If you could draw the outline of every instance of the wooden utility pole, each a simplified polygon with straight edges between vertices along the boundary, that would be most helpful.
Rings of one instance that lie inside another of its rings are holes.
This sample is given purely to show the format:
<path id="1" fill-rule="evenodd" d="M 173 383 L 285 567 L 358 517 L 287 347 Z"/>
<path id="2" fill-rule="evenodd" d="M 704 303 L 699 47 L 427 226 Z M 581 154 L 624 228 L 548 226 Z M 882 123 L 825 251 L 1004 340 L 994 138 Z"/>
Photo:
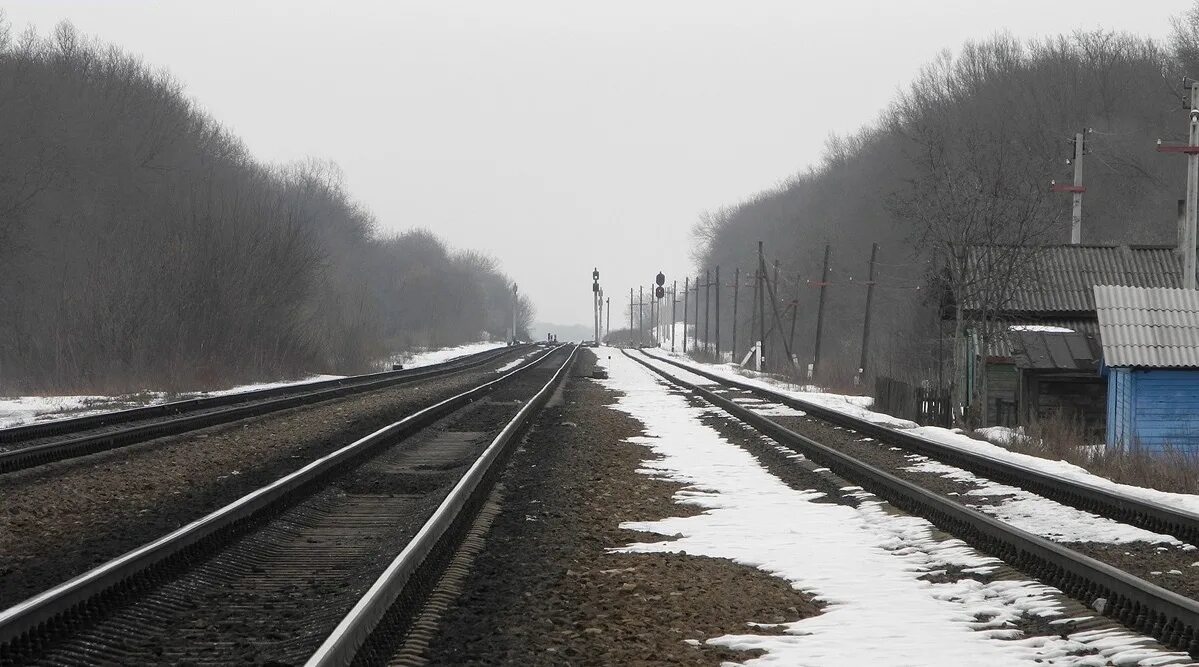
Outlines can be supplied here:
<path id="1" fill-rule="evenodd" d="M 630 298 L 629 317 L 630 321 L 629 332 L 629 343 L 631 346 L 633 342 L 634 322 L 634 314 L 633 289 L 630 288 Z"/>
<path id="2" fill-rule="evenodd" d="M 683 319 L 684 329 L 684 333 L 682 349 L 685 355 L 687 351 L 687 346 L 686 325 L 688 320 L 689 292 L 689 277 L 685 277 L 684 298 L 684 315 Z"/>
<path id="3" fill-rule="evenodd" d="M 720 362 L 720 268 L 718 264 L 715 268 L 715 294 L 714 305 L 715 309 L 714 318 L 715 355 L 718 363 Z"/>
<path id="4" fill-rule="evenodd" d="M 758 257 L 759 261 L 758 276 L 758 285 L 757 289 L 758 295 L 759 325 L 758 354 L 759 352 L 758 367 L 758 371 L 764 371 L 766 367 L 765 330 L 765 290 L 763 289 L 762 282 L 765 278 L 765 266 L 763 252 L 763 241 L 758 241 Z"/>
<path id="5" fill-rule="evenodd" d="M 869 268 L 862 341 L 860 361 L 857 374 L 857 384 L 861 382 L 866 370 L 868 362 L 869 341 L 872 309 L 872 301 L 876 280 L 876 263 L 878 244 L 874 243 L 872 247 Z"/>
<path id="6" fill-rule="evenodd" d="M 733 307 L 731 327 L 731 344 L 730 348 L 733 362 L 737 362 L 737 346 L 736 341 L 737 337 L 738 323 L 737 319 L 738 315 L 739 285 L 739 266 L 735 270 L 735 274 L 733 286 Z"/>
<path id="7" fill-rule="evenodd" d="M 699 304 L 700 300 L 699 299 L 700 279 L 698 273 L 695 285 L 695 300 L 696 304 L 694 316 L 694 331 L 693 352 L 698 351 L 699 349 L 699 313 L 700 309 Z"/>
<path id="8" fill-rule="evenodd" d="M 644 342 L 643 339 L 644 324 L 643 319 L 643 310 L 644 304 L 643 300 L 644 294 L 643 295 L 644 287 L 639 285 L 638 292 L 638 348 L 642 347 Z"/>
<path id="9" fill-rule="evenodd" d="M 781 339 L 787 359 L 789 360 L 793 359 L 790 344 L 788 340 L 782 336 L 782 319 L 779 313 L 777 305 L 778 297 L 777 291 L 770 281 L 766 281 L 766 286 L 770 293 L 771 304 L 774 324 L 770 327 L 772 332 L 776 327 L 779 331 L 779 335 Z M 778 264 L 776 260 L 775 265 L 776 272 L 775 274 L 777 280 L 777 274 Z"/>
<path id="10" fill-rule="evenodd" d="M 816 332 L 814 348 L 810 374 L 810 379 L 817 378 L 821 349 L 824 309 L 826 301 L 826 294 L 828 283 L 829 264 L 831 248 L 831 245 L 827 244 L 826 245 L 818 305 Z"/>
<path id="11" fill-rule="evenodd" d="M 794 341 L 794 337 L 796 325 L 798 309 L 798 303 L 801 295 L 802 285 L 802 275 L 797 272 L 796 277 L 797 282 L 796 287 L 796 295 L 794 300 L 791 305 L 792 309 L 789 336 L 788 338 L 791 350 L 795 350 Z M 792 358 L 791 362 L 798 368 L 798 362 L 797 358 Z"/>

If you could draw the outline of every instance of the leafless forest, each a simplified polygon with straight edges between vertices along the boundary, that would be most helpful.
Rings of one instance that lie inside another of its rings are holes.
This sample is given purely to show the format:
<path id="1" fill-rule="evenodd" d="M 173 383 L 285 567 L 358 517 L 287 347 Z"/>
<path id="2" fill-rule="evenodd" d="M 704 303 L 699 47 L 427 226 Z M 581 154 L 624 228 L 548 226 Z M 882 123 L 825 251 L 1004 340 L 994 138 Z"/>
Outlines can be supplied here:
<path id="1" fill-rule="evenodd" d="M 374 218 L 345 191 L 335 165 L 316 161 L 286 166 L 264 165 L 185 94 L 182 83 L 114 47 L 81 36 L 67 23 L 47 37 L 0 28 L 0 339 L 0 391 L 108 391 L 166 387 L 195 388 L 305 373 L 362 371 L 389 354 L 413 345 L 455 344 L 489 335 L 503 339 L 511 317 L 510 282 L 488 255 L 451 250 L 430 230 L 381 235 Z M 531 304 L 522 302 L 522 328 L 532 320 Z"/>
<path id="2" fill-rule="evenodd" d="M 811 358 L 824 245 L 830 244 L 832 256 L 822 358 L 826 381 L 836 384 L 851 378 L 858 364 L 871 242 L 881 244 L 869 374 L 880 373 L 915 381 L 934 378 L 938 357 L 937 308 L 965 301 L 996 303 L 1010 286 L 1019 254 L 998 255 L 989 267 L 968 266 L 964 250 L 970 246 L 1029 246 L 1069 242 L 1071 197 L 1049 191 L 1050 181 L 1070 183 L 1073 136 L 1088 127 L 1082 243 L 1175 244 L 1177 201 L 1184 193 L 1185 171 L 1182 161 L 1154 151 L 1155 140 L 1186 141 L 1183 76 L 1199 76 L 1199 5 L 1189 13 L 1173 19 L 1172 37 L 1165 44 L 1121 32 L 1084 32 L 1027 42 L 1004 34 L 948 52 L 929 64 L 915 81 L 896 93 L 893 82 L 861 79 L 861 103 L 883 109 L 876 122 L 851 136 L 830 136 L 822 163 L 777 187 L 703 217 L 696 227 L 696 262 L 700 269 L 721 266 L 725 277 L 741 267 L 742 301 L 737 320 L 739 354 L 748 346 L 753 272 L 757 265 L 757 240 L 764 240 L 768 264 L 779 259 L 780 303 L 799 299 L 795 349 L 801 362 Z M 732 315 L 730 281 L 724 278 L 723 332 L 727 351 Z M 770 351 L 778 369 L 783 351 L 777 345 Z"/>

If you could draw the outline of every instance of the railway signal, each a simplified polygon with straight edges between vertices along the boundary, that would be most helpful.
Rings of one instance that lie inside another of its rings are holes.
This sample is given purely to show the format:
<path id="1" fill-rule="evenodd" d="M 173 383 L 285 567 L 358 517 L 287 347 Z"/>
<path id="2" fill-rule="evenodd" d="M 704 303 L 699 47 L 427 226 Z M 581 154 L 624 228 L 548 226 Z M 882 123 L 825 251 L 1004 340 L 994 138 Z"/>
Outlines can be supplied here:
<path id="1" fill-rule="evenodd" d="M 598 347 L 600 342 L 600 321 L 603 298 L 602 291 L 599 284 L 599 280 L 600 274 L 597 268 L 593 268 L 592 276 L 593 280 L 592 290 L 593 294 L 593 307 L 594 335 L 593 342 L 595 347 Z"/>

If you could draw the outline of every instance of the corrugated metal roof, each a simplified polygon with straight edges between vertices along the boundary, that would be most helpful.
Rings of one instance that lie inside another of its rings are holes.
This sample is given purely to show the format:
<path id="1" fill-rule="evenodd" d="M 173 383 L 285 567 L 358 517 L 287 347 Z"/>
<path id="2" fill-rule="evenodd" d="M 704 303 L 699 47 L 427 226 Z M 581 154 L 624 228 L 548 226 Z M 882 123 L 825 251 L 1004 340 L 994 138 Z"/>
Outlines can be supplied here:
<path id="1" fill-rule="evenodd" d="M 1022 318 L 1018 319 L 1003 320 L 1002 325 L 1009 328 L 1015 326 L 1048 326 L 1064 328 L 1086 335 L 1098 337 L 1099 331 L 1097 320 L 1070 318 L 1046 318 L 1028 319 Z M 986 351 L 987 357 L 1010 358 L 1014 355 L 1010 334 L 1015 332 L 997 335 L 991 338 Z"/>
<path id="2" fill-rule="evenodd" d="M 1028 248 L 1019 251 L 1028 255 L 1022 278 L 1013 281 L 1014 287 L 1002 310 L 1009 312 L 1078 312 L 1093 311 L 1095 307 L 1092 288 L 1097 285 L 1122 285 L 1142 287 L 1181 287 L 1181 256 L 1170 246 L 1118 246 L 1064 245 Z M 968 262 L 983 263 L 987 247 L 971 246 Z M 965 304 L 969 310 L 977 304 Z"/>
<path id="3" fill-rule="evenodd" d="M 1076 332 L 1009 331 L 1007 335 L 1011 345 L 1013 361 L 1018 368 L 1042 370 L 1097 371 L 1101 351 L 1096 335 Z"/>
<path id="4" fill-rule="evenodd" d="M 1199 291 L 1193 290 L 1099 285 L 1094 288 L 1105 365 L 1115 367 L 1199 367 Z"/>

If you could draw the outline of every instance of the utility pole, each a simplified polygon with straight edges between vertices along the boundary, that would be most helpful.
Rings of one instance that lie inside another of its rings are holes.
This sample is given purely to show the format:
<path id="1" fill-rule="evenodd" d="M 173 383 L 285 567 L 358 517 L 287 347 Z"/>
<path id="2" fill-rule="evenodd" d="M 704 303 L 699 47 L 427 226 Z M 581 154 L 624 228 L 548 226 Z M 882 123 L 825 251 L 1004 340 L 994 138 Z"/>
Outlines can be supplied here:
<path id="1" fill-rule="evenodd" d="M 694 316 L 694 339 L 693 352 L 698 351 L 699 349 L 699 304 L 699 296 L 700 282 L 698 274 L 695 285 L 695 304 L 696 304 Z"/>
<path id="2" fill-rule="evenodd" d="M 1187 156 L 1187 186 L 1184 229 L 1182 230 L 1184 238 L 1180 238 L 1180 250 L 1183 255 L 1183 265 L 1182 288 L 1187 289 L 1196 289 L 1196 244 L 1197 240 L 1196 223 L 1199 210 L 1199 137 L 1199 82 L 1188 82 L 1190 91 L 1189 107 L 1190 111 L 1188 144 L 1184 146 L 1166 146 L 1158 139 L 1157 152 L 1182 153 Z"/>
<path id="3" fill-rule="evenodd" d="M 739 293 L 739 267 L 736 267 L 733 288 L 733 306 L 731 332 L 731 347 L 732 359 L 735 363 L 737 359 L 737 347 L 736 343 L 738 324 L 737 320 Z"/>
<path id="4" fill-rule="evenodd" d="M 864 376 L 868 361 L 869 342 L 873 293 L 876 282 L 876 260 L 878 248 L 878 243 L 873 243 L 872 248 L 869 267 L 869 276 L 867 284 L 867 291 L 860 361 L 855 384 L 859 384 Z"/>
<path id="5" fill-rule="evenodd" d="M 715 309 L 715 323 L 714 327 L 715 345 L 715 354 L 717 363 L 720 363 L 720 288 L 720 268 L 718 264 L 715 268 L 715 299 L 714 303 Z"/>
<path id="6" fill-rule="evenodd" d="M 634 311 L 633 294 L 633 290 L 630 286 L 629 295 L 630 299 L 629 304 L 630 304 L 629 311 L 629 344 L 632 345 L 633 341 L 634 324 L 633 317 Z"/>
<path id="7" fill-rule="evenodd" d="M 599 279 L 600 275 L 597 268 L 593 268 L 593 301 L 594 343 L 597 348 L 600 341 L 600 324 L 599 320 L 600 316 L 600 304 L 602 296 L 599 284 Z"/>
<path id="8" fill-rule="evenodd" d="M 1083 175 L 1084 133 L 1076 133 L 1074 141 L 1074 167 L 1073 184 L 1076 189 L 1072 194 L 1073 202 L 1072 211 L 1071 244 L 1077 245 L 1081 243 L 1082 205 L 1082 197 L 1084 190 L 1082 181 Z"/>
<path id="9" fill-rule="evenodd" d="M 1187 155 L 1188 164 L 1187 175 L 1187 237 L 1184 249 L 1184 263 L 1183 288 L 1188 289 L 1196 289 L 1196 276 L 1197 212 L 1199 212 L 1199 151 L 1199 116 L 1199 82 L 1192 82 L 1191 86 L 1188 146 L 1192 149 Z"/>
<path id="10" fill-rule="evenodd" d="M 684 354 L 687 352 L 687 346 L 686 325 L 688 320 L 689 292 L 689 276 L 685 277 L 684 298 L 684 318 L 683 316 L 684 332 L 682 350 Z"/>
<path id="11" fill-rule="evenodd" d="M 820 294 L 818 303 L 817 324 L 817 328 L 812 362 L 810 366 L 809 379 L 815 379 L 817 373 L 820 356 L 822 336 L 824 309 L 826 300 L 826 292 L 828 283 L 829 263 L 831 249 L 831 245 L 826 244 L 822 277 L 820 285 Z"/>
<path id="12" fill-rule="evenodd" d="M 603 316 L 604 290 L 600 288 L 596 305 L 598 327 L 597 332 L 603 329 Z M 596 342 L 598 346 L 601 341 L 597 338 Z"/>
<path id="13" fill-rule="evenodd" d="M 655 309 L 654 305 L 655 301 L 653 291 L 655 290 L 651 284 L 650 291 L 650 299 L 649 306 L 650 310 L 649 317 L 649 327 L 651 334 L 650 342 L 651 346 L 656 346 L 657 332 L 656 328 Z"/>
<path id="14" fill-rule="evenodd" d="M 639 286 L 638 291 L 638 346 L 639 348 L 643 346 L 643 332 L 644 328 L 643 319 L 643 286 Z"/>
<path id="15" fill-rule="evenodd" d="M 1051 191 L 1072 193 L 1073 201 L 1071 236 L 1071 244 L 1076 245 L 1081 244 L 1082 195 L 1086 190 L 1082 183 L 1083 173 L 1083 156 L 1085 152 L 1085 134 L 1091 132 L 1089 128 L 1084 132 L 1075 134 L 1073 156 L 1071 163 L 1074 168 L 1073 185 L 1061 185 L 1051 180 Z"/>
<path id="16" fill-rule="evenodd" d="M 793 351 L 795 348 L 794 341 L 794 337 L 797 319 L 798 305 L 801 294 L 802 286 L 802 274 L 796 273 L 796 295 L 791 305 L 792 309 L 789 336 L 789 346 Z M 798 360 L 796 354 L 791 361 L 794 366 L 798 369 Z"/>
<path id="17" fill-rule="evenodd" d="M 677 280 L 672 281 L 671 296 L 672 305 L 671 318 L 670 338 L 671 340 L 671 352 L 675 352 L 675 334 L 677 318 Z"/>
<path id="18" fill-rule="evenodd" d="M 513 345 L 516 341 L 517 335 L 517 323 L 518 319 L 517 315 L 518 307 L 518 287 L 516 283 L 513 283 L 512 288 L 512 335 L 509 342 Z"/>
<path id="19" fill-rule="evenodd" d="M 708 351 L 711 343 L 710 334 L 710 318 L 711 310 L 710 306 L 711 292 L 711 270 L 705 271 L 704 314 L 704 349 L 705 353 Z"/>
<path id="20" fill-rule="evenodd" d="M 759 328 L 758 351 L 759 356 L 758 361 L 758 372 L 764 371 L 766 367 L 765 330 L 765 292 L 762 283 L 765 278 L 765 266 L 763 252 L 763 241 L 758 241 L 758 256 L 759 262 L 757 294 L 758 292 Z"/>

